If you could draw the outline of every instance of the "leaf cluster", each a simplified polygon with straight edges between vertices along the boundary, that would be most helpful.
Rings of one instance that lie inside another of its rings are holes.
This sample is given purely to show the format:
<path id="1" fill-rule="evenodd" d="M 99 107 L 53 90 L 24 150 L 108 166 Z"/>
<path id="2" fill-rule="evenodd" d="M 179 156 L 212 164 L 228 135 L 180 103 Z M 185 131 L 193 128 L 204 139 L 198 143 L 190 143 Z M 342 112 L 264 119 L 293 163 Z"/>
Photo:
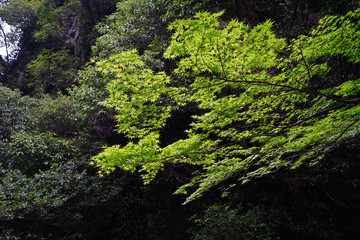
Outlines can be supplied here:
<path id="1" fill-rule="evenodd" d="M 349 64 L 356 64 L 359 60 L 358 49 L 359 37 L 359 9 L 346 15 L 324 18 L 310 36 L 301 36 L 287 44 L 285 40 L 277 37 L 272 30 L 272 21 L 267 21 L 252 28 L 243 23 L 233 20 L 221 27 L 218 19 L 223 13 L 211 14 L 207 12 L 200 12 L 192 19 L 178 20 L 169 26 L 169 30 L 175 31 L 171 38 L 171 43 L 165 53 L 166 58 L 180 60 L 173 74 L 193 79 L 179 87 L 173 86 L 168 76 L 161 72 L 155 73 L 145 68 L 135 51 L 122 52 L 98 63 L 101 67 L 100 71 L 113 73 L 115 77 L 108 85 L 109 97 L 104 103 L 116 109 L 118 113 L 118 130 L 129 137 L 138 139 L 136 143 L 132 142 L 123 147 L 115 146 L 107 148 L 93 159 L 102 172 L 110 173 L 117 167 L 133 171 L 140 165 L 146 183 L 153 178 L 167 161 L 199 165 L 203 166 L 203 172 L 194 177 L 192 182 L 181 187 L 176 193 L 186 193 L 186 188 L 195 185 L 199 188 L 187 199 L 187 203 L 197 197 L 214 185 L 236 175 L 243 182 L 259 177 L 285 167 L 295 168 L 310 160 L 314 162 L 339 145 L 358 138 L 360 130 L 358 126 L 360 110 L 359 106 L 357 76 L 338 85 L 325 89 L 315 88 L 313 82 L 318 78 L 327 78 L 330 70 L 326 60 L 328 56 L 339 55 L 346 57 Z M 196 102 L 200 108 L 206 110 L 206 114 L 195 116 L 187 139 L 181 140 L 162 148 L 159 147 L 159 128 L 163 127 L 171 112 L 171 105 L 162 105 L 161 96 L 173 99 L 177 104 L 184 105 Z"/>
<path id="2" fill-rule="evenodd" d="M 68 50 L 53 51 L 47 49 L 43 49 L 41 53 L 37 55 L 37 57 L 27 65 L 27 72 L 31 80 L 32 80 L 29 84 L 30 87 L 34 87 L 38 92 L 53 93 L 63 91 L 73 83 L 78 68 L 79 62 L 78 58 L 70 54 Z"/>

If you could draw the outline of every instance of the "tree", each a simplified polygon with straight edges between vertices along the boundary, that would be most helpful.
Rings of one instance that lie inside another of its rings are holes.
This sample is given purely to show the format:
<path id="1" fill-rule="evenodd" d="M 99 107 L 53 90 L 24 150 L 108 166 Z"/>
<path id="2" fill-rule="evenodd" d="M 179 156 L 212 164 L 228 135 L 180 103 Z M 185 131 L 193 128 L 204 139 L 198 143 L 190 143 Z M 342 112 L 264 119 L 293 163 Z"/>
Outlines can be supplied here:
<path id="1" fill-rule="evenodd" d="M 109 16 L 102 22 L 96 26 L 97 31 L 102 35 L 97 38 L 96 44 L 92 48 L 94 56 L 98 59 L 103 59 L 111 55 L 135 48 L 142 52 L 151 49 L 150 44 L 156 44 L 164 45 L 161 50 L 165 50 L 169 35 L 165 27 L 172 21 L 178 18 L 185 18 L 195 15 L 194 11 L 203 9 L 207 2 L 199 3 L 195 0 L 180 0 L 176 1 L 160 0 L 126 0 L 117 3 L 117 11 Z"/>
<path id="2" fill-rule="evenodd" d="M 30 129 L 33 129 L 36 121 L 34 117 L 34 110 L 38 106 L 37 101 L 27 96 L 21 96 L 20 91 L 16 90 L 12 90 L 8 88 L 0 86 L 0 91 L 0 146 L 2 145 L 1 142 L 5 142 L 9 141 L 10 135 L 15 132 L 23 132 Z"/>
<path id="3" fill-rule="evenodd" d="M 76 57 L 71 55 L 68 50 L 62 50 L 55 52 L 47 49 L 43 49 L 41 53 L 37 55 L 36 59 L 32 60 L 27 66 L 27 72 L 32 81 L 29 84 L 37 90 L 41 92 L 51 93 L 55 93 L 63 91 L 72 84 L 76 75 L 77 69 L 79 65 L 79 59 Z"/>
<path id="4" fill-rule="evenodd" d="M 133 140 L 126 145 L 106 147 L 103 152 L 93 158 L 93 163 L 100 167 L 100 173 L 109 173 L 118 167 L 134 172 L 140 167 L 145 183 L 150 182 L 163 167 L 165 162 L 193 164 L 202 166 L 202 171 L 196 172 L 192 182 L 181 187 L 176 193 L 187 193 L 186 188 L 196 185 L 198 189 L 190 195 L 186 202 L 193 200 L 211 187 L 227 179 L 235 176 L 244 183 L 255 177 L 260 177 L 282 168 L 294 169 L 304 164 L 314 164 L 328 152 L 343 144 L 349 144 L 359 138 L 359 117 L 360 109 L 358 72 L 354 70 L 359 61 L 359 52 L 360 32 L 358 28 L 360 9 L 342 16 L 329 16 L 322 19 L 318 27 L 308 36 L 301 36 L 287 44 L 284 39 L 277 38 L 271 29 L 272 23 L 267 21 L 251 29 L 243 23 L 233 20 L 228 23 L 226 27 L 220 27 L 218 19 L 222 12 L 212 15 L 206 12 L 197 14 L 194 19 L 176 21 L 168 27 L 175 32 L 165 55 L 169 59 L 180 59 L 178 67 L 173 74 L 182 76 L 187 81 L 174 83 L 171 77 L 162 72 L 155 73 L 145 67 L 135 50 L 117 54 L 97 63 L 101 72 L 114 74 L 115 78 L 107 86 L 111 96 L 103 103 L 117 110 L 118 131 Z M 160 146 L 160 131 L 165 125 L 175 107 L 195 103 L 206 113 L 194 116 L 188 130 L 188 136 L 164 147 Z M 338 60 L 347 67 L 349 74 L 334 78 L 333 68 Z"/>

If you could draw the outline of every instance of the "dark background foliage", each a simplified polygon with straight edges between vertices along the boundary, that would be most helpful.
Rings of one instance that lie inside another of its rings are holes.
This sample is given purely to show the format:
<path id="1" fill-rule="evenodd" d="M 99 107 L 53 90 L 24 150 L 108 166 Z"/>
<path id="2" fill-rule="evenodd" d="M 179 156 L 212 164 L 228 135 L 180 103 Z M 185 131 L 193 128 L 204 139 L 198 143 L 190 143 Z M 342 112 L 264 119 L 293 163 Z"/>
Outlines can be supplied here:
<path id="1" fill-rule="evenodd" d="M 155 71 L 161 70 L 170 73 L 175 67 L 175 60 L 165 60 L 162 55 L 168 45 L 171 34 L 166 28 L 173 20 L 192 17 L 197 11 L 215 12 L 226 9 L 221 20 L 224 24 L 232 18 L 236 18 L 253 26 L 268 19 L 272 19 L 277 36 L 290 39 L 301 34 L 307 34 L 317 25 L 320 18 L 327 14 L 343 14 L 360 6 L 357 0 L 346 1 L 326 0 L 317 1 L 303 0 L 280 1 L 276 0 L 222 1 L 178 0 L 174 1 L 164 0 L 52 0 L 32 1 L 11 0 L 2 2 L 0 20 L 14 26 L 20 31 L 17 49 L 11 59 L 3 58 L 1 62 L 0 91 L 0 239 L 58 240 L 81 239 L 85 240 L 112 239 L 262 239 L 285 239 L 306 240 L 329 239 L 354 240 L 360 238 L 360 178 L 360 146 L 358 142 L 338 147 L 317 164 L 311 167 L 302 167 L 290 172 L 284 169 L 246 184 L 234 186 L 226 197 L 221 197 L 223 190 L 228 186 L 239 182 L 235 177 L 206 192 L 202 198 L 184 206 L 185 196 L 172 194 L 181 185 L 189 181 L 192 173 L 197 170 L 194 166 L 168 163 L 153 183 L 144 186 L 139 175 L 118 170 L 110 175 L 99 177 L 96 168 L 89 165 L 91 157 L 100 152 L 103 145 L 124 144 L 129 140 L 115 131 L 115 111 L 98 104 L 108 96 L 105 86 L 111 79 L 111 74 L 104 76 L 89 59 L 93 58 L 99 60 L 120 52 L 136 48 L 147 66 Z M 191 115 L 203 114 L 203 110 L 195 106 L 175 107 L 173 116 L 162 133 L 162 142 L 166 145 L 184 137 L 184 133 L 191 121 Z M 333 82 L 348 74 L 359 75 L 357 65 L 342 65 L 341 59 L 333 59 Z M 322 89 L 329 81 L 316 81 L 317 88 Z"/>

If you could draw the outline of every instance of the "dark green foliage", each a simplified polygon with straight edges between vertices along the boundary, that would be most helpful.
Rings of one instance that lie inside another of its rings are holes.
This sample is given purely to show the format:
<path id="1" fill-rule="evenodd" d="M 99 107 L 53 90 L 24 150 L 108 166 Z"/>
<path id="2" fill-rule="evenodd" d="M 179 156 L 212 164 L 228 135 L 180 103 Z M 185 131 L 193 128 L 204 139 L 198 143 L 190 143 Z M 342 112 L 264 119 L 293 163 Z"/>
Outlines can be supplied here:
<path id="1" fill-rule="evenodd" d="M 26 96 L 22 97 L 19 90 L 12 90 L 8 88 L 0 86 L 0 141 L 8 141 L 9 137 L 12 132 L 21 132 L 29 129 L 33 129 L 36 123 L 36 119 L 34 115 L 34 109 L 38 104 L 36 100 Z"/>
<path id="2" fill-rule="evenodd" d="M 36 89 L 34 91 L 48 93 L 64 92 L 66 88 L 70 86 L 74 81 L 79 63 L 79 59 L 69 54 L 68 50 L 53 51 L 45 49 L 43 49 L 41 53 L 37 56 L 35 60 L 31 61 L 27 66 L 27 70 L 31 81 L 28 85 Z"/>
<path id="3" fill-rule="evenodd" d="M 80 2 L 77 0 L 51 1 L 43 0 L 36 6 L 35 11 L 38 19 L 37 23 L 40 27 L 39 31 L 34 33 L 34 38 L 39 42 L 45 41 L 49 38 L 56 39 L 63 39 L 62 36 L 66 34 L 73 26 L 79 16 L 80 12 Z M 71 29 L 76 32 L 77 29 Z"/>
<path id="4" fill-rule="evenodd" d="M 187 18 L 193 15 L 197 11 L 204 9 L 207 1 L 198 2 L 193 0 L 179 1 L 157 0 L 126 0 L 118 3 L 116 12 L 107 17 L 105 21 L 97 25 L 97 29 L 101 35 L 97 39 L 96 43 L 93 47 L 93 54 L 96 58 L 101 59 L 117 53 L 135 48 L 141 53 L 148 49 L 149 45 L 152 44 L 152 49 L 157 51 L 156 58 L 160 58 L 166 47 L 169 36 L 167 29 L 168 24 L 179 18 Z"/>
<path id="5" fill-rule="evenodd" d="M 241 207 L 231 208 L 227 205 L 222 205 L 216 204 L 208 207 L 201 216 L 193 216 L 192 220 L 196 226 L 191 229 L 192 240 L 210 240 L 214 239 L 233 240 L 253 239 L 260 240 L 271 240 L 280 239 L 273 233 L 272 224 L 265 218 L 265 214 L 261 209 L 257 208 L 244 212 Z"/>
<path id="6" fill-rule="evenodd" d="M 89 116 L 85 116 L 81 113 L 84 111 L 85 105 L 80 99 L 75 99 L 68 96 L 59 94 L 58 97 L 54 98 L 47 96 L 43 96 L 43 98 L 39 100 L 39 105 L 36 111 L 37 115 L 37 119 L 36 130 L 42 132 L 53 131 L 59 136 L 65 138 L 75 138 L 81 136 L 81 132 L 86 133 L 89 127 L 87 124 L 90 118 Z"/>
<path id="7" fill-rule="evenodd" d="M 37 19 L 35 11 L 36 7 L 39 5 L 40 1 L 32 1 L 12 0 L 2 4 L 0 13 L 2 19 L 6 21 L 10 25 L 14 26 L 25 32 L 29 30 L 32 35 Z M 27 34 L 29 33 L 24 33 Z"/>
<path id="8" fill-rule="evenodd" d="M 358 1 L 262 0 L 239 1 L 159 0 L 2 0 L 0 18 L 20 30 L 14 35 L 20 40 L 17 58 L 1 63 L 1 82 L 8 87 L 19 87 L 23 92 L 0 86 L 0 239 L 51 240 L 77 239 L 82 240 L 115 239 L 236 239 L 357 240 L 359 234 L 359 149 L 357 144 L 359 137 L 359 61 L 358 10 L 343 16 L 322 17 L 327 14 L 344 14 L 357 8 Z M 195 193 L 190 200 L 203 194 L 203 198 L 181 205 L 187 197 L 173 194 L 182 184 Z M 91 157 L 95 155 L 104 172 L 113 174 L 98 177 L 99 169 L 88 165 Z M 144 174 L 147 185 L 143 186 L 140 174 Z M 92 60 L 86 64 L 93 44 Z M 211 14 L 226 9 L 216 18 Z M 105 152 L 98 155 L 103 145 L 107 145 Z M 135 173 L 119 170 L 119 166 Z"/>
<path id="9" fill-rule="evenodd" d="M 84 68 L 84 70 L 80 71 L 76 79 L 79 86 L 74 86 L 68 90 L 72 100 L 77 105 L 78 113 L 82 114 L 86 118 L 90 120 L 91 118 L 100 114 L 104 115 L 112 112 L 107 110 L 99 104 L 99 102 L 104 101 L 108 97 L 108 93 L 105 88 L 106 84 L 111 80 L 112 74 L 103 74 L 98 70 L 96 66 L 91 65 Z"/>
<path id="10" fill-rule="evenodd" d="M 50 38 L 60 40 L 72 26 L 74 19 L 79 13 L 80 2 L 76 0 L 57 1 L 39 0 L 21 1 L 23 0 L 12 0 L 2 6 L 0 14 L 5 21 L 9 24 L 15 26 L 23 31 L 26 36 L 23 40 L 28 40 L 32 38 L 39 42 L 44 42 Z"/>
<path id="11" fill-rule="evenodd" d="M 93 55 L 103 58 L 113 54 L 119 53 L 127 49 L 137 48 L 143 51 L 151 42 L 156 32 L 156 24 L 155 22 L 157 17 L 153 9 L 150 5 L 151 1 L 131 0 L 119 2 L 117 6 L 117 12 L 109 16 L 104 23 L 101 23 L 96 27 L 101 35 L 97 40 L 96 44 L 93 48 Z M 162 29 L 160 25 L 158 29 Z"/>
<path id="12" fill-rule="evenodd" d="M 0 197 L 0 209 L 2 213 L 0 221 L 4 221 L 15 218 L 19 219 L 23 218 L 27 215 L 36 212 L 50 211 L 52 208 L 61 206 L 64 202 L 77 193 L 82 181 L 84 181 L 84 174 L 80 171 L 77 170 L 77 164 L 69 162 L 64 164 L 52 164 L 51 169 L 44 171 L 40 171 L 32 177 L 29 177 L 25 175 L 18 170 L 10 170 L 1 168 Z"/>
<path id="13" fill-rule="evenodd" d="M 10 142 L 5 149 L 7 157 L 5 158 L 7 163 L 11 169 L 18 169 L 22 172 L 32 176 L 40 170 L 48 170 L 55 163 L 70 161 L 79 162 L 79 153 L 70 141 L 60 139 L 55 137 L 53 133 L 35 133 L 31 134 L 25 133 L 18 133 L 11 136 Z"/>

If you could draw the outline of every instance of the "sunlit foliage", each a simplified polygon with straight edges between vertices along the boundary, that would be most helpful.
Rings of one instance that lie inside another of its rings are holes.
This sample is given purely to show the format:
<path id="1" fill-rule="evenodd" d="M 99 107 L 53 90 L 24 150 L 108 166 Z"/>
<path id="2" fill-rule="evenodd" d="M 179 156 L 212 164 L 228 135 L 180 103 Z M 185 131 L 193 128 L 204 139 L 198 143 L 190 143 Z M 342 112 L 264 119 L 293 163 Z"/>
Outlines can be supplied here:
<path id="1" fill-rule="evenodd" d="M 317 87 L 319 79 L 331 79 L 330 59 L 335 56 L 343 56 L 344 64 L 357 64 L 359 60 L 360 33 L 358 28 L 360 9 L 340 17 L 335 16 L 323 18 L 318 27 L 308 36 L 301 36 L 287 44 L 284 39 L 277 38 L 271 29 L 273 22 L 267 21 L 252 28 L 241 22 L 232 19 L 224 28 L 220 26 L 218 19 L 222 12 L 212 15 L 206 12 L 197 14 L 194 19 L 179 20 L 170 25 L 169 30 L 174 30 L 171 43 L 166 52 L 165 57 L 180 60 L 173 74 L 192 79 L 180 87 L 172 85 L 171 77 L 162 72 L 155 73 L 145 67 L 135 51 L 124 52 L 97 63 L 101 72 L 114 74 L 115 78 L 107 86 L 111 96 L 103 103 L 118 110 L 118 131 L 127 135 L 133 141 L 124 146 L 115 146 L 107 147 L 104 152 L 95 157 L 93 163 L 100 167 L 100 173 L 109 173 L 118 167 L 135 172 L 140 167 L 145 183 L 150 182 L 167 161 L 199 165 L 204 169 L 196 174 L 191 183 L 182 186 L 176 193 L 187 193 L 186 188 L 196 185 L 197 189 L 185 202 L 191 201 L 216 184 L 234 176 L 245 182 L 255 177 L 259 177 L 285 167 L 296 168 L 305 163 L 314 164 L 333 148 L 357 139 L 359 135 L 359 76 L 349 75 L 324 88 Z M 196 102 L 199 108 L 205 110 L 205 114 L 193 116 L 193 121 L 188 130 L 188 138 L 163 147 L 159 144 L 160 131 L 171 114 L 172 105 L 162 103 L 162 98 L 170 98 L 180 106 Z"/>

